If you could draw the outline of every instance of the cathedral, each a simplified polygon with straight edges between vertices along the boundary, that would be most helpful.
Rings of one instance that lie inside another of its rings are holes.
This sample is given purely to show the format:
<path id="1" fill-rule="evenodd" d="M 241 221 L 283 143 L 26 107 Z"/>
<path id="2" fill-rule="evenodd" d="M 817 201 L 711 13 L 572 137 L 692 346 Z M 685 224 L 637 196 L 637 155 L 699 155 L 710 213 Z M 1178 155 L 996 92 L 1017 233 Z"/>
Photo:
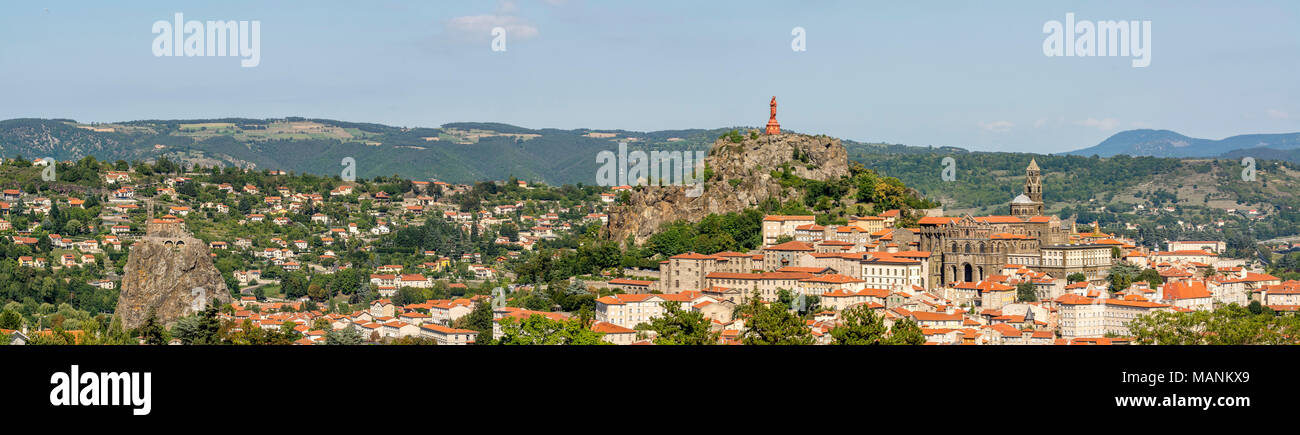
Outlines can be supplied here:
<path id="1" fill-rule="evenodd" d="M 1069 273 L 1082 272 L 1090 279 L 1098 279 L 1109 266 L 1109 246 L 1070 244 L 1070 231 L 1057 216 L 1043 216 L 1042 182 L 1040 168 L 1032 159 L 1026 170 L 1024 192 L 1013 199 L 1010 204 L 1009 215 L 997 216 L 927 217 L 920 219 L 919 249 L 931 252 L 930 282 L 949 284 L 960 282 L 977 282 L 999 273 L 1009 264 L 1021 265 L 1050 275 L 1057 280 L 1064 280 Z"/>

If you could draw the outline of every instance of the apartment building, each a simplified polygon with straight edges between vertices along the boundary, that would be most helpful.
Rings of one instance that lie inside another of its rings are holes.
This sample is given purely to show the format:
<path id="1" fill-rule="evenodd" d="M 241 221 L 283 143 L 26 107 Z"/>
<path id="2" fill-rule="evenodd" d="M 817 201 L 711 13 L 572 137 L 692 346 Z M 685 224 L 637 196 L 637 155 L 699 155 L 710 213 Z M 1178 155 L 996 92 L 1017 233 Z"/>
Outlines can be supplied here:
<path id="1" fill-rule="evenodd" d="M 1134 318 L 1154 312 L 1171 310 L 1170 305 L 1148 301 L 1136 296 L 1132 296 L 1122 299 L 1105 297 L 1093 298 L 1066 293 L 1054 301 L 1059 307 L 1058 327 L 1062 338 L 1069 339 L 1088 337 L 1102 337 L 1109 333 L 1121 336 L 1131 335 L 1128 325 Z"/>
<path id="2" fill-rule="evenodd" d="M 1258 297 L 1262 304 L 1278 311 L 1295 311 L 1300 310 L 1300 281 L 1293 280 L 1289 280 L 1280 284 L 1272 285 L 1267 285 L 1260 288 Z"/>
<path id="3" fill-rule="evenodd" d="M 815 277 L 812 273 L 799 272 L 730 273 L 724 272 L 714 272 L 706 275 L 707 287 L 719 287 L 738 290 L 741 294 L 741 300 L 736 303 L 745 303 L 752 294 L 757 291 L 761 299 L 768 302 L 777 301 L 779 297 L 779 290 L 785 289 L 796 292 L 802 280 Z"/>
<path id="4" fill-rule="evenodd" d="M 867 286 L 898 289 L 914 287 L 930 288 L 926 262 L 920 260 L 882 253 L 873 253 L 859 261 L 860 278 L 865 281 Z"/>
<path id="5" fill-rule="evenodd" d="M 473 330 L 452 328 L 437 324 L 426 324 L 420 326 L 419 335 L 420 337 L 432 339 L 436 341 L 438 345 L 467 345 L 475 342 L 478 332 Z"/>
<path id="6" fill-rule="evenodd" d="M 704 296 L 699 291 L 690 291 L 674 294 L 617 294 L 596 299 L 595 320 L 605 322 L 625 328 L 634 328 L 641 323 L 648 323 L 653 319 L 660 316 L 665 312 L 664 302 L 677 303 L 683 311 L 692 311 L 692 305 L 704 301 L 714 301 L 712 297 Z"/>
<path id="7" fill-rule="evenodd" d="M 1164 284 L 1160 290 L 1162 301 L 1173 306 L 1190 310 L 1213 310 L 1213 295 L 1204 281 L 1178 281 Z"/>
<path id="8" fill-rule="evenodd" d="M 769 246 L 777 244 L 777 240 L 782 236 L 788 236 L 793 238 L 798 227 L 806 225 L 816 225 L 815 217 L 811 215 L 769 215 L 764 217 L 762 228 L 763 242 L 764 246 Z"/>

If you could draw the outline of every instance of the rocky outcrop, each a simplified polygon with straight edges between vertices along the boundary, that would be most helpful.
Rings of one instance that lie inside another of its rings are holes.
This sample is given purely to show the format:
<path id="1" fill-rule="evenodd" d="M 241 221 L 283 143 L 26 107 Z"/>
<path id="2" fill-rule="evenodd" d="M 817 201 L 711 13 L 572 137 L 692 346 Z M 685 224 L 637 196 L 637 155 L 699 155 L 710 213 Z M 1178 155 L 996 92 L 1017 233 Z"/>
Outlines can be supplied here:
<path id="1" fill-rule="evenodd" d="M 706 160 L 712 174 L 703 194 L 697 197 L 688 197 L 684 187 L 639 186 L 635 188 L 627 203 L 613 207 L 603 235 L 619 242 L 632 235 L 639 244 L 659 230 L 662 224 L 679 220 L 696 221 L 708 215 L 735 212 L 757 206 L 769 198 L 785 201 L 793 192 L 783 187 L 770 173 L 788 164 L 792 173 L 800 177 L 825 181 L 849 175 L 847 152 L 838 139 L 822 136 L 813 136 L 787 133 L 746 138 L 738 144 L 724 137 L 713 143 Z"/>
<path id="2" fill-rule="evenodd" d="M 180 317 L 203 310 L 214 297 L 221 303 L 231 303 L 231 297 L 219 271 L 214 267 L 208 247 L 200 240 L 189 236 L 163 231 L 143 238 L 132 245 L 125 268 L 116 312 L 127 329 L 139 327 L 144 323 L 152 308 L 161 323 L 170 324 Z"/>

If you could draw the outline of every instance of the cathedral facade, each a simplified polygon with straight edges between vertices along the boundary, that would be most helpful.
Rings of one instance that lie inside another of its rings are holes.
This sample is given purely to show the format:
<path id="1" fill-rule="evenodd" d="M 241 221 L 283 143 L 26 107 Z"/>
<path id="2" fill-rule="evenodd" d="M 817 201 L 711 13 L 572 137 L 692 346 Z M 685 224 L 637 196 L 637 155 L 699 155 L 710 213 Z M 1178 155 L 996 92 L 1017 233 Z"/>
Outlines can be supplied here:
<path id="1" fill-rule="evenodd" d="M 1010 202 L 1009 215 L 999 216 L 925 217 L 920 220 L 919 247 L 931 253 L 930 282 L 948 285 L 959 282 L 977 282 L 999 273 L 1007 264 L 1020 264 L 1051 275 L 1054 279 L 1063 280 L 1070 272 L 1087 270 L 1089 279 L 1102 272 L 1101 264 L 1095 264 L 1088 268 L 1081 264 L 1056 264 L 1052 261 L 1043 261 L 1044 252 L 1049 251 L 1049 258 L 1058 250 L 1090 249 L 1090 246 L 1069 245 L 1070 230 L 1055 216 L 1043 216 L 1042 183 L 1040 168 L 1032 159 L 1026 170 L 1025 191 Z M 1095 247 L 1109 252 L 1107 247 Z"/>

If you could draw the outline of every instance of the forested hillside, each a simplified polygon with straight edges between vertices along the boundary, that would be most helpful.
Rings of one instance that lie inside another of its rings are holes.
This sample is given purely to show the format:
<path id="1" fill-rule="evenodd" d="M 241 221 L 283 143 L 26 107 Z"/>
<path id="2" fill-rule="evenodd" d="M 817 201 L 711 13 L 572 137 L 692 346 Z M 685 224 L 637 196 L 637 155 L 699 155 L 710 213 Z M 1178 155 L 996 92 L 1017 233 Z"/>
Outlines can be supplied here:
<path id="1" fill-rule="evenodd" d="M 228 118 L 199 120 L 147 120 L 108 124 L 80 124 L 70 120 L 19 119 L 0 121 L 0 155 L 32 159 L 50 157 L 65 161 L 92 155 L 102 160 L 147 161 L 163 155 L 187 163 L 230 165 L 331 175 L 340 173 L 342 158 L 355 158 L 357 177 L 398 175 L 415 179 L 434 179 L 456 183 L 503 179 L 513 176 L 523 180 L 553 184 L 593 183 L 597 166 L 594 155 L 602 150 L 618 150 L 618 142 L 627 142 L 630 150 L 700 150 L 724 129 L 635 132 L 620 130 L 587 130 L 532 129 L 496 123 L 451 123 L 438 128 L 407 128 L 316 119 L 292 118 L 265 120 Z"/>

